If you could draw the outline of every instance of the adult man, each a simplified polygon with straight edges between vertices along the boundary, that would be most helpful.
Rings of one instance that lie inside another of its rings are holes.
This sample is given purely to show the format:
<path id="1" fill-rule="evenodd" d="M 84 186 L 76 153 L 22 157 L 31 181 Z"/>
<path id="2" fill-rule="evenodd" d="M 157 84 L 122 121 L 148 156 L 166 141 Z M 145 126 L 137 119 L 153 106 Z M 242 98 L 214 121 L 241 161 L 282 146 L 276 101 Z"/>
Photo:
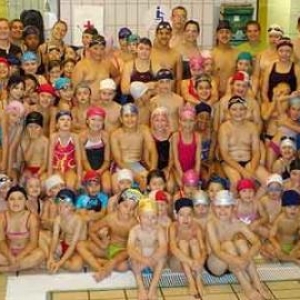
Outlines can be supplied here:
<path id="1" fill-rule="evenodd" d="M 99 82 L 104 79 L 112 77 L 117 84 L 120 79 L 119 71 L 118 71 L 109 58 L 105 57 L 105 51 L 106 43 L 105 38 L 99 35 L 95 35 L 92 39 L 89 46 L 89 57 L 84 58 L 76 65 L 72 74 L 72 81 L 75 87 L 81 82 L 86 82 L 92 90 L 91 100 L 97 100 L 99 89 Z"/>
<path id="2" fill-rule="evenodd" d="M 181 6 L 176 6 L 176 7 L 172 9 L 171 19 L 172 29 L 172 37 L 169 43 L 170 47 L 175 49 L 177 45 L 182 41 L 184 28 L 185 23 L 187 19 L 187 11 L 185 7 Z"/>

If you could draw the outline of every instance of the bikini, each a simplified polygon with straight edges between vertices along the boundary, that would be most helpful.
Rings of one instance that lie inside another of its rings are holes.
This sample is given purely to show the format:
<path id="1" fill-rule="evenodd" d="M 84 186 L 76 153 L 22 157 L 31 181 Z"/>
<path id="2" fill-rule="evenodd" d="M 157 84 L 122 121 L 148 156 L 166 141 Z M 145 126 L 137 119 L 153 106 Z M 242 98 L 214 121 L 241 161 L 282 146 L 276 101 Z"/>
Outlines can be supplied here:
<path id="1" fill-rule="evenodd" d="M 71 169 L 75 168 L 76 164 L 75 153 L 75 145 L 72 139 L 72 137 L 70 137 L 66 145 L 62 145 L 61 140 L 59 137 L 58 140 L 56 144 L 55 144 L 53 156 L 53 169 L 54 169 L 63 173 L 66 172 Z"/>

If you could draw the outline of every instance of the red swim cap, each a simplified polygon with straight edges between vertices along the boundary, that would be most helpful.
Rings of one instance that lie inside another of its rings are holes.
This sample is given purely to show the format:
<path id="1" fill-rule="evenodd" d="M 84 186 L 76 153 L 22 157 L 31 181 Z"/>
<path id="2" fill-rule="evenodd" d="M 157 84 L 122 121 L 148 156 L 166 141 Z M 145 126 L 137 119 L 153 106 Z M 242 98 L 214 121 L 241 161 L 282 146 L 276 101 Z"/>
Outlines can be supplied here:
<path id="1" fill-rule="evenodd" d="M 254 182 L 250 179 L 242 179 L 238 181 L 237 186 L 237 190 L 238 192 L 245 189 L 251 189 L 255 190 L 255 186 Z"/>
<path id="2" fill-rule="evenodd" d="M 87 118 L 89 118 L 93 116 L 102 116 L 100 117 L 105 118 L 106 114 L 105 110 L 99 107 L 93 106 L 94 107 L 90 107 L 87 111 Z"/>
<path id="3" fill-rule="evenodd" d="M 48 93 L 52 95 L 54 97 L 58 96 L 57 95 L 55 90 L 51 84 L 42 84 L 38 87 L 37 91 L 39 94 L 42 93 Z"/>

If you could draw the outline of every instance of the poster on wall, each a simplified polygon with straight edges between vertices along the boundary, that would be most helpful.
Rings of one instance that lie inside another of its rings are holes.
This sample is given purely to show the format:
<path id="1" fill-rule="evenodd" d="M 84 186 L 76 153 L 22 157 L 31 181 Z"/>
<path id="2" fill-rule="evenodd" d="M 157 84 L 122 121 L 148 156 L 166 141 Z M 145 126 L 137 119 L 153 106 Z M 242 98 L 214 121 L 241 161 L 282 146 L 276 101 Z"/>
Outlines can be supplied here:
<path id="1" fill-rule="evenodd" d="M 72 45 L 78 46 L 82 46 L 81 37 L 82 37 L 82 33 L 85 29 L 93 27 L 97 29 L 100 33 L 104 31 L 104 11 L 103 6 L 85 5 L 78 5 L 74 4 L 72 7 Z"/>

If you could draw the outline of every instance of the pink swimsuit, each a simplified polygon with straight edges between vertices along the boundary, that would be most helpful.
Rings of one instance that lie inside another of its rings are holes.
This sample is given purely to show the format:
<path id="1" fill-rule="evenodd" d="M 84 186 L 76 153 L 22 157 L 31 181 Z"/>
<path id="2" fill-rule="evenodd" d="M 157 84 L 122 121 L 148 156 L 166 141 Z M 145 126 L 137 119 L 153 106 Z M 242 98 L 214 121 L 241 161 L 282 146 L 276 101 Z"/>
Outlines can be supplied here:
<path id="1" fill-rule="evenodd" d="M 181 136 L 181 132 L 179 132 L 178 151 L 179 161 L 183 172 L 185 172 L 191 169 L 194 169 L 196 161 L 196 152 L 197 148 L 196 141 L 196 137 L 194 133 L 193 135 L 193 139 L 191 143 L 189 144 L 184 144 Z"/>

